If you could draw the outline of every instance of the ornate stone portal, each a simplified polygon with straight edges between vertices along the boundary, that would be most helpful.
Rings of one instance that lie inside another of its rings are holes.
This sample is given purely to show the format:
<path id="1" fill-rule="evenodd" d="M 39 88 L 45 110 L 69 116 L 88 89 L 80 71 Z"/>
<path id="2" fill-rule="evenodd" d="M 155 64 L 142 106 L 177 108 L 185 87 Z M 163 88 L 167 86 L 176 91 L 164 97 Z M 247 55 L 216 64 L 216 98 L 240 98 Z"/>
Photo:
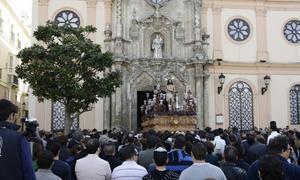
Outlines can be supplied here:
<path id="1" fill-rule="evenodd" d="M 121 71 L 123 76 L 123 84 L 112 97 L 104 100 L 105 110 L 105 128 L 120 127 L 135 130 L 140 128 L 141 122 L 138 105 L 141 92 L 152 91 L 154 85 L 161 84 L 162 88 L 166 90 L 166 79 L 173 79 L 173 82 L 179 95 L 179 102 L 183 101 L 183 95 L 187 87 L 190 86 L 193 93 L 195 94 L 197 102 L 197 126 L 200 127 L 204 126 L 204 119 L 208 119 L 207 102 L 204 95 L 209 93 L 206 92 L 206 78 L 208 77 L 206 69 L 210 62 L 207 57 L 206 49 L 208 44 L 206 41 L 208 37 L 201 29 L 200 13 L 201 5 L 201 0 L 114 0 L 112 5 L 113 9 L 113 20 L 112 25 L 108 24 L 105 33 L 106 37 L 105 44 L 105 49 L 114 52 L 115 68 Z"/>

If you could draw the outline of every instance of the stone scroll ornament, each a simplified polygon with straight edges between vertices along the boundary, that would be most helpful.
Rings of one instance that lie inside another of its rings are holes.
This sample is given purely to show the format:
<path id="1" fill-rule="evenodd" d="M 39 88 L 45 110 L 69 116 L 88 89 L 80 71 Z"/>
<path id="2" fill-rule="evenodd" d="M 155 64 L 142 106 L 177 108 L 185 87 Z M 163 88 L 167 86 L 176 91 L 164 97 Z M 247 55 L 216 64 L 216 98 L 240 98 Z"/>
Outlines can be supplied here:
<path id="1" fill-rule="evenodd" d="M 163 6 L 167 4 L 170 0 L 146 0 L 149 4 L 157 8 L 163 7 Z"/>

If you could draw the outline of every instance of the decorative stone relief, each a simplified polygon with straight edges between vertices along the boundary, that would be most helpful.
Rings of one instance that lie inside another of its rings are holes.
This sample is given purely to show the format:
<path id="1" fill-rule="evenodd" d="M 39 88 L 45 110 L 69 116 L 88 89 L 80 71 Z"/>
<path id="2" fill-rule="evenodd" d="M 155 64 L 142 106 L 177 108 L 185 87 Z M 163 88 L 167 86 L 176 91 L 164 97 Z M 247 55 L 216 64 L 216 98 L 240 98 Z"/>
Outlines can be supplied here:
<path id="1" fill-rule="evenodd" d="M 140 0 L 114 0 L 112 6 L 112 20 L 111 29 L 106 27 L 105 35 L 107 43 L 111 38 L 111 48 L 114 53 L 115 63 L 120 64 L 123 77 L 123 84 L 112 103 L 112 122 L 117 121 L 117 115 L 121 113 L 120 122 L 124 128 L 135 129 L 137 126 L 137 91 L 152 91 L 154 85 L 159 84 L 166 86 L 166 79 L 172 79 L 176 88 L 181 95 L 184 92 L 187 86 L 191 86 L 193 92 L 197 92 L 197 99 L 200 105 L 203 99 L 202 95 L 204 78 L 203 71 L 196 71 L 196 66 L 202 68 L 208 60 L 206 50 L 208 45 L 207 40 L 209 36 L 202 30 L 200 17 L 201 11 L 201 0 L 148 0 L 144 1 Z M 153 46 L 153 42 L 157 35 L 161 38 L 157 46 Z M 202 117 L 199 114 L 198 121 L 200 122 Z M 202 116 L 201 108 L 197 109 Z M 108 106 L 107 102 L 104 106 Z"/>
<path id="2" fill-rule="evenodd" d="M 131 39 L 133 40 L 137 40 L 139 36 L 139 32 L 140 28 L 138 24 L 138 21 L 135 19 L 132 20 L 132 25 L 130 26 L 129 33 Z"/>

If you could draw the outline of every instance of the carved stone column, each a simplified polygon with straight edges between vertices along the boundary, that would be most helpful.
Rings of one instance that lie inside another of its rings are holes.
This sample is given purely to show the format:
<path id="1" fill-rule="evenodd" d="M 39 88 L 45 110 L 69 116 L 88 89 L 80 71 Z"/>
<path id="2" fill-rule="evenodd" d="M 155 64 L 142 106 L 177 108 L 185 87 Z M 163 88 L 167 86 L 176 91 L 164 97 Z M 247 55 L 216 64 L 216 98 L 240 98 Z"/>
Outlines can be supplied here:
<path id="1" fill-rule="evenodd" d="M 204 128 L 208 126 L 209 122 L 209 94 L 210 94 L 208 90 L 208 82 L 210 75 L 209 76 L 208 64 L 206 64 L 205 66 L 204 64 L 203 81 L 203 87 L 204 91 L 203 96 L 203 102 L 204 106 L 203 110 L 204 112 L 203 119 L 204 117 L 203 122 L 203 126 Z"/>
<path id="2" fill-rule="evenodd" d="M 201 4 L 200 0 L 194 0 L 194 18 L 195 34 L 195 40 L 197 41 L 201 41 L 201 17 L 200 10 L 202 5 Z"/>
<path id="3" fill-rule="evenodd" d="M 49 0 L 39 0 L 38 3 L 38 9 L 39 13 L 38 11 L 39 17 L 38 24 L 40 25 L 44 25 L 47 22 L 48 18 L 48 4 Z"/>
<path id="4" fill-rule="evenodd" d="M 86 1 L 87 5 L 87 25 L 91 25 L 95 27 L 96 25 L 96 10 L 97 0 L 88 0 Z M 89 33 L 89 38 L 94 41 L 96 40 L 96 33 L 91 33 L 90 35 Z"/>
<path id="5" fill-rule="evenodd" d="M 122 37 L 123 28 L 122 19 L 122 0 L 116 0 L 116 23 L 117 21 L 116 37 Z"/>
<path id="6" fill-rule="evenodd" d="M 207 6 L 206 8 L 203 4 L 202 6 L 201 11 L 201 24 L 202 30 L 203 28 L 206 32 L 207 28 L 206 30 L 207 26 Z"/>
<path id="7" fill-rule="evenodd" d="M 201 1 L 199 0 L 194 0 L 194 40 L 195 42 L 193 48 L 194 54 L 194 58 L 199 59 L 204 59 L 203 52 L 202 44 L 201 41 L 202 41 L 201 34 L 201 16 L 200 12 L 201 6 Z"/>
<path id="8" fill-rule="evenodd" d="M 268 61 L 269 60 L 269 56 L 267 48 L 267 35 L 266 15 L 266 11 L 264 7 L 262 6 L 257 6 L 256 9 L 256 30 L 257 40 L 257 60 L 258 62 L 262 60 L 264 61 Z"/>
<path id="9" fill-rule="evenodd" d="M 104 35 L 105 33 L 104 47 L 105 51 L 112 51 L 112 28 L 111 30 L 112 22 L 112 1 L 110 0 L 104 0 L 105 12 L 105 28 Z"/>
<path id="10" fill-rule="evenodd" d="M 122 0 L 115 0 L 116 10 L 116 33 L 114 45 L 114 52 L 117 57 L 122 57 L 124 52 L 123 41 L 123 32 L 122 15 Z"/>
<path id="11" fill-rule="evenodd" d="M 213 26 L 214 44 L 213 55 L 213 59 L 221 58 L 222 60 L 223 56 L 222 39 L 222 34 L 219 32 L 222 30 L 221 19 L 221 7 L 219 7 L 215 6 L 214 8 L 213 6 Z"/>
<path id="12" fill-rule="evenodd" d="M 204 81 L 203 77 L 204 77 L 203 65 L 199 63 L 198 63 L 196 64 L 195 65 L 195 92 L 198 104 L 197 105 L 197 127 L 199 128 L 203 128 L 204 126 L 204 96 L 203 98 L 204 93 L 204 89 L 203 87 Z"/>

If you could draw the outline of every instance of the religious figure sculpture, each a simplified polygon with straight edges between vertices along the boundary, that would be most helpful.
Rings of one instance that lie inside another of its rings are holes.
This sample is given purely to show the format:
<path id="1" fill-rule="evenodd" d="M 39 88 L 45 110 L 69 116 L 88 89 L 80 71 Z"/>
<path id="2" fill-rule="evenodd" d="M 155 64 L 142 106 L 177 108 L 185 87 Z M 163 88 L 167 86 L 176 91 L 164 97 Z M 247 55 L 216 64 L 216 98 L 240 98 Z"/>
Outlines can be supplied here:
<path id="1" fill-rule="evenodd" d="M 164 42 L 163 41 L 163 40 L 160 35 L 157 34 L 155 38 L 156 39 L 153 39 L 152 44 L 152 48 L 154 51 L 154 53 L 153 57 L 158 59 L 161 58 L 162 58 L 162 47 Z"/>
<path id="2" fill-rule="evenodd" d="M 174 101 L 174 97 L 175 89 L 173 83 L 171 79 L 168 79 L 167 84 L 166 95 L 166 99 L 169 105 L 173 105 L 172 104 Z"/>
<path id="3" fill-rule="evenodd" d="M 136 40 L 138 39 L 139 33 L 139 27 L 138 23 L 136 19 L 133 19 L 132 22 L 132 24 L 130 28 L 129 29 L 129 34 L 131 38 L 131 39 Z"/>

